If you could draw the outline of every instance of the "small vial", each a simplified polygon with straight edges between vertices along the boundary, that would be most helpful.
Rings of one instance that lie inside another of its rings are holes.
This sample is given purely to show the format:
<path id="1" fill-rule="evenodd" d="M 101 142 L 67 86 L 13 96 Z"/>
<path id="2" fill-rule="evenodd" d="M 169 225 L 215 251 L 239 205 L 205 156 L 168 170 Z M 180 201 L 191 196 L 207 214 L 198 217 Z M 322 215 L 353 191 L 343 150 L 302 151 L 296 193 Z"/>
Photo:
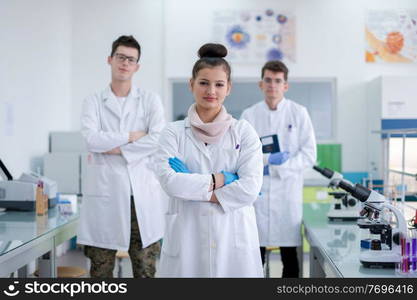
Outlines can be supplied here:
<path id="1" fill-rule="evenodd" d="M 411 229 L 411 245 L 410 264 L 410 271 L 414 277 L 417 276 L 417 229 L 413 229 L 412 231 Z"/>
<path id="2" fill-rule="evenodd" d="M 395 271 L 396 275 L 401 276 L 408 276 L 409 274 L 409 267 L 410 255 L 409 257 L 410 249 L 410 243 L 405 236 L 401 236 L 400 238 L 401 252 L 400 260 L 395 265 Z"/>

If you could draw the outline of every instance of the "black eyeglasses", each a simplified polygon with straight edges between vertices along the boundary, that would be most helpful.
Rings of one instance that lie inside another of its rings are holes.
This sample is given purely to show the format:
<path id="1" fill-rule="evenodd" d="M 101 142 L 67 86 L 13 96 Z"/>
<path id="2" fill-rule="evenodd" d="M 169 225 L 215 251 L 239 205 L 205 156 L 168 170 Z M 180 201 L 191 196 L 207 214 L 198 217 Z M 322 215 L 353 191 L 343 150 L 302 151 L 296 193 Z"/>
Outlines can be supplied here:
<path id="1" fill-rule="evenodd" d="M 138 63 L 137 62 L 138 59 L 134 57 L 123 55 L 125 54 L 115 53 L 114 56 L 115 57 L 117 62 L 122 63 L 126 60 L 127 60 L 129 65 L 133 65 Z"/>

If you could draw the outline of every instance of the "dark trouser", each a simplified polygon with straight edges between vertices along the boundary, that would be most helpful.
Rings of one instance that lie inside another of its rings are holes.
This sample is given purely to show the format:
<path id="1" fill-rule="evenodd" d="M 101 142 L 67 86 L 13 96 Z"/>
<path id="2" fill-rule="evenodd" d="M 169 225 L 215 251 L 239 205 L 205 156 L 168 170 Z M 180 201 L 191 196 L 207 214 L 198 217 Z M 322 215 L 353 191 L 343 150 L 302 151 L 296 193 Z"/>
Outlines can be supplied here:
<path id="1" fill-rule="evenodd" d="M 299 267 L 297 253 L 297 248 L 295 247 L 280 247 L 281 260 L 283 264 L 283 269 L 282 278 L 299 278 Z M 265 256 L 266 248 L 264 247 L 260 247 L 262 263 L 263 265 L 265 262 Z"/>
<path id="2" fill-rule="evenodd" d="M 155 268 L 156 259 L 160 252 L 160 243 L 158 242 L 150 245 L 146 248 L 142 248 L 142 244 L 136 214 L 134 202 L 132 196 L 131 201 L 131 225 L 130 244 L 128 252 L 132 263 L 133 274 L 135 278 L 145 278 L 154 277 L 156 269 Z M 86 245 L 84 248 L 84 253 L 91 261 L 90 276 L 93 278 L 113 278 L 113 271 L 115 264 L 115 257 L 117 250 L 100 248 Z"/>

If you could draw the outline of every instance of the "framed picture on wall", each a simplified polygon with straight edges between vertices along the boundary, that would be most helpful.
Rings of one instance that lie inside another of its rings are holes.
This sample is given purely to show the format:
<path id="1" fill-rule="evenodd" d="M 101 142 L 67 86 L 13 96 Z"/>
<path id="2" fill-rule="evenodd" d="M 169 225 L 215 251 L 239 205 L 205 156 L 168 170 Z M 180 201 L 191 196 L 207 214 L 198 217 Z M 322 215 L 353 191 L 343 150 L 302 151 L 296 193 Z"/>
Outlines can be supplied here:
<path id="1" fill-rule="evenodd" d="M 365 34 L 366 41 L 365 60 L 369 63 L 379 62 L 402 63 L 413 63 L 417 62 L 417 10 L 369 10 L 366 17 Z"/>

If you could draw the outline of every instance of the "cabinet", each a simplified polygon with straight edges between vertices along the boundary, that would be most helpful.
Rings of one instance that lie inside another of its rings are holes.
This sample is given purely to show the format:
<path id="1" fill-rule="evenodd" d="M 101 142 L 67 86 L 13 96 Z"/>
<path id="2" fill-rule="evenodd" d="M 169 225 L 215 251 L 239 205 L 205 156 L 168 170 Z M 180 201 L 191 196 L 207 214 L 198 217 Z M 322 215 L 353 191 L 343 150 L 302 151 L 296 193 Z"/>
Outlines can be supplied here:
<path id="1" fill-rule="evenodd" d="M 375 179 L 383 179 L 387 180 L 387 172 L 394 159 L 398 160 L 399 153 L 402 153 L 402 141 L 400 141 L 404 135 L 406 139 L 414 142 L 406 142 L 411 145 L 405 149 L 411 153 L 416 153 L 417 149 L 414 143 L 417 133 L 411 130 L 407 132 L 401 131 L 396 132 L 395 130 L 417 128 L 417 76 L 381 76 L 370 81 L 367 96 L 367 105 L 366 105 L 368 121 L 368 136 L 367 153 L 368 171 L 371 177 Z M 414 163 L 406 161 L 406 165 L 411 165 Z"/>

